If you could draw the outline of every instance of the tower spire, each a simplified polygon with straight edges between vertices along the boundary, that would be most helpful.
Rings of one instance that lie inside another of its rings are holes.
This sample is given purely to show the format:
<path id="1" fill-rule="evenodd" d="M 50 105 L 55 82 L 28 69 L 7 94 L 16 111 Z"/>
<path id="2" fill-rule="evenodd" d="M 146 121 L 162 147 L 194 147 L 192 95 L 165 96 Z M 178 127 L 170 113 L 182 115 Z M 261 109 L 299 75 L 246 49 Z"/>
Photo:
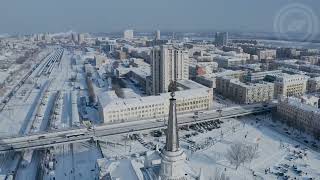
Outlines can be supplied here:
<path id="1" fill-rule="evenodd" d="M 170 96 L 171 94 L 169 111 L 168 124 L 166 134 L 166 144 L 163 150 L 161 155 L 162 159 L 160 171 L 160 175 L 159 179 L 162 180 L 188 180 L 187 176 L 185 172 L 185 163 L 186 157 L 185 153 L 181 150 L 179 145 L 178 130 L 178 126 L 176 108 L 176 100 L 174 96 L 175 96 L 176 86 L 176 80 L 172 80 L 169 86 Z"/>
<path id="2" fill-rule="evenodd" d="M 166 151 L 173 152 L 175 152 L 179 150 L 179 146 L 178 129 L 177 117 L 176 108 L 176 99 L 174 98 L 176 89 L 176 81 L 171 81 L 170 85 L 169 86 L 170 95 L 171 95 L 170 101 L 169 112 L 168 123 L 166 141 L 166 145 L 165 147 Z"/>

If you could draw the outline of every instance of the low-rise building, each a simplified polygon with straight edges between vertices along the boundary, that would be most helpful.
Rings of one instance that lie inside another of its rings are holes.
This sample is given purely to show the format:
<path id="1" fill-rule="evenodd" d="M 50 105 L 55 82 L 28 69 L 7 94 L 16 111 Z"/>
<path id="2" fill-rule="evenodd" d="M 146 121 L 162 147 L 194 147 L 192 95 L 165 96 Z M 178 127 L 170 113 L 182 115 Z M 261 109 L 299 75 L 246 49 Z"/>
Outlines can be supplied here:
<path id="1" fill-rule="evenodd" d="M 237 57 L 221 56 L 223 57 L 219 57 L 215 58 L 220 68 L 231 68 L 236 67 L 242 65 L 244 65 L 246 63 L 246 59 L 244 58 Z"/>
<path id="2" fill-rule="evenodd" d="M 141 89 L 142 87 L 145 92 L 147 88 L 147 77 L 151 75 L 151 68 L 149 64 L 140 59 L 130 59 L 129 62 L 130 62 L 128 66 L 124 66 L 122 65 L 115 69 L 114 71 L 117 78 L 123 78 L 125 77 L 129 79 L 134 83 L 137 85 L 141 86 Z"/>
<path id="3" fill-rule="evenodd" d="M 201 84 L 207 87 L 215 89 L 216 87 L 216 77 L 220 76 L 224 77 L 228 77 L 240 79 L 242 80 L 244 76 L 245 71 L 238 71 L 226 70 L 226 71 L 210 74 L 206 74 L 199 76 L 198 75 L 195 79 L 196 82 Z"/>
<path id="4" fill-rule="evenodd" d="M 277 105 L 277 110 L 275 115 L 282 121 L 285 122 L 291 126 L 311 134 L 319 138 L 320 136 L 320 110 L 317 108 L 313 106 L 306 104 L 300 99 L 292 97 L 281 97 Z"/>
<path id="5" fill-rule="evenodd" d="M 251 84 L 253 83 L 245 83 L 241 82 L 237 79 L 235 79 L 227 77 L 217 77 L 216 84 L 217 89 L 216 87 L 217 92 L 228 98 L 229 98 L 234 101 L 241 104 L 251 104 L 261 102 L 266 102 L 272 100 L 274 96 L 274 84 L 272 83 L 265 82 L 257 83 Z"/>
<path id="6" fill-rule="evenodd" d="M 320 92 L 320 77 L 314 77 L 316 78 L 312 78 L 308 79 L 307 86 L 307 91 L 310 93 Z"/>
<path id="7" fill-rule="evenodd" d="M 277 53 L 277 51 L 272 49 L 269 49 L 265 50 L 258 50 L 257 53 L 258 56 L 260 61 L 268 61 L 276 59 Z"/>
<path id="8" fill-rule="evenodd" d="M 314 65 L 319 63 L 319 57 L 316 55 L 312 56 L 301 56 L 301 60 L 306 61 L 306 62 Z"/>
<path id="9" fill-rule="evenodd" d="M 204 74 L 206 75 L 199 76 L 198 75 L 195 79 L 195 81 L 207 87 L 215 89 L 216 87 L 216 75 L 214 74 Z"/>

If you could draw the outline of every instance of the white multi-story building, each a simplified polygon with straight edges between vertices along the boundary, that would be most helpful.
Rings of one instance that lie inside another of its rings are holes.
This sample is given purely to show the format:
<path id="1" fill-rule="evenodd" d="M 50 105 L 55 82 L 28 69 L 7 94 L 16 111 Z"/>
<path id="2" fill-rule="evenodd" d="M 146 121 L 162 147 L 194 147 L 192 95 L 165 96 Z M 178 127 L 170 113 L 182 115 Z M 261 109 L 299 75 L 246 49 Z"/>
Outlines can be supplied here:
<path id="1" fill-rule="evenodd" d="M 155 33 L 155 38 L 156 40 L 160 40 L 161 36 L 161 34 L 160 30 L 157 30 Z"/>
<path id="2" fill-rule="evenodd" d="M 275 96 L 287 96 L 285 97 L 292 96 L 300 96 L 304 94 L 305 94 L 306 90 L 308 77 L 303 75 L 297 75 L 281 74 L 283 75 L 276 76 L 275 85 Z"/>
<path id="3" fill-rule="evenodd" d="M 168 87 L 171 81 L 175 79 L 177 80 L 188 79 L 189 77 L 189 60 L 188 51 L 180 47 L 172 45 L 162 45 L 164 46 L 154 48 L 151 53 L 152 69 L 151 67 L 152 73 L 151 71 L 152 81 L 152 91 L 154 95 L 162 93 L 168 92 Z"/>
<path id="4" fill-rule="evenodd" d="M 104 118 L 104 123 L 119 123 L 129 121 L 134 121 L 143 119 L 160 118 L 164 118 L 168 115 L 170 93 L 163 93 L 158 96 L 151 96 L 136 98 L 123 99 L 115 97 L 114 93 L 110 94 L 114 96 L 108 95 L 111 93 L 104 93 L 99 96 L 100 107 Z M 212 107 L 213 99 L 213 90 L 210 88 L 199 88 L 195 89 L 189 89 L 181 91 L 176 91 L 177 105 L 177 113 L 184 113 L 203 110 L 207 110 Z"/>
<path id="5" fill-rule="evenodd" d="M 291 97 L 285 98 L 287 97 L 281 97 L 277 105 L 277 109 L 276 114 L 279 118 L 281 120 L 296 128 L 311 134 L 315 135 L 316 137 L 320 137 L 320 110 L 317 108 L 313 106 L 303 103 L 302 100 L 297 98 Z"/>
<path id="6" fill-rule="evenodd" d="M 274 84 L 265 82 L 257 83 L 254 84 L 250 83 L 246 84 L 241 82 L 237 79 L 232 78 L 228 77 L 217 77 L 216 82 L 217 83 L 216 88 L 217 92 L 228 98 L 229 98 L 238 103 L 243 104 L 251 104 L 261 102 L 267 102 L 273 99 L 274 95 Z"/>
<path id="7" fill-rule="evenodd" d="M 133 39 L 134 35 L 134 31 L 132 30 L 125 30 L 124 33 L 124 39 L 129 40 Z"/>

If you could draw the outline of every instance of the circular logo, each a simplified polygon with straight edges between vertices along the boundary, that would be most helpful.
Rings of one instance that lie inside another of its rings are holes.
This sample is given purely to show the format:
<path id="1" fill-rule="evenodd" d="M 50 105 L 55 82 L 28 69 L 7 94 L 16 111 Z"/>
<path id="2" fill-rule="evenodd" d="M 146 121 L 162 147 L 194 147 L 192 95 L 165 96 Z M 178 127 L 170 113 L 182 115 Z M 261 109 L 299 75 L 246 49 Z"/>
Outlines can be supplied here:
<path id="1" fill-rule="evenodd" d="M 291 40 L 306 41 L 311 41 L 318 32 L 318 19 L 316 15 L 312 9 L 306 6 L 301 4 L 295 3 L 296 4 L 291 4 L 282 8 L 277 14 L 274 21 L 274 31 L 279 37 L 279 39 Z"/>

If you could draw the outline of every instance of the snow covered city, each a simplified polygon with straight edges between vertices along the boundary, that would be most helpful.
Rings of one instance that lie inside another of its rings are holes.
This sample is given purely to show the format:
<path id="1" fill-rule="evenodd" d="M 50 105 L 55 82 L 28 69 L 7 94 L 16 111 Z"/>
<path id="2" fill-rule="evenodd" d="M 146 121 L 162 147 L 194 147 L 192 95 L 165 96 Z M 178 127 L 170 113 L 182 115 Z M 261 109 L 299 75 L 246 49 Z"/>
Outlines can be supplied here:
<path id="1" fill-rule="evenodd" d="M 320 180 L 320 0 L 98 0 L 1 0 L 0 5 L 0 180 Z"/>

